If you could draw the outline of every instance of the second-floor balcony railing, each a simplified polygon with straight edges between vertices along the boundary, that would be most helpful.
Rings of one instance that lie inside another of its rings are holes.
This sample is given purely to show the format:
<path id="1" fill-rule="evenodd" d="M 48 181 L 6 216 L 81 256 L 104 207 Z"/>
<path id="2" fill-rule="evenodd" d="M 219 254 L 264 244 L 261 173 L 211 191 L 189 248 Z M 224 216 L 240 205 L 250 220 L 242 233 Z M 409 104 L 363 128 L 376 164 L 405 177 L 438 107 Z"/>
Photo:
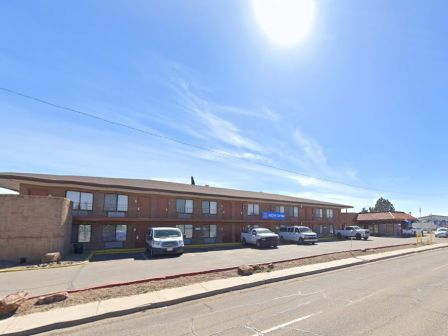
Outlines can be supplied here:
<path id="1" fill-rule="evenodd" d="M 129 215 L 128 211 L 108 211 L 104 210 L 100 211 L 91 210 L 73 209 L 72 212 L 72 216 L 75 217 L 101 217 L 120 218 L 129 217 Z"/>
<path id="2" fill-rule="evenodd" d="M 74 209 L 73 211 L 72 209 L 72 216 L 77 217 L 85 217 L 90 216 L 90 215 L 92 212 L 93 211 L 85 210 Z"/>
<path id="3" fill-rule="evenodd" d="M 177 207 L 176 210 L 177 213 L 192 214 L 193 212 L 193 208 L 191 207 Z"/>

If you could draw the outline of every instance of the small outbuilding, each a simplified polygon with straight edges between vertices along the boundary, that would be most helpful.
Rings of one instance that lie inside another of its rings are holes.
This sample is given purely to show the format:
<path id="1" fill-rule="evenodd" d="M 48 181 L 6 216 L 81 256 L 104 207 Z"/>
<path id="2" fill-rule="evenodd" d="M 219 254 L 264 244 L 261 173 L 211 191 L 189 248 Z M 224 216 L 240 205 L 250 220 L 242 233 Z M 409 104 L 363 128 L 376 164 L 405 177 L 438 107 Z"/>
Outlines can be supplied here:
<path id="1" fill-rule="evenodd" d="M 357 225 L 361 227 L 369 230 L 371 235 L 384 236 L 402 236 L 402 230 L 411 224 L 417 221 L 418 219 L 409 214 L 404 212 L 392 211 L 390 212 L 383 212 L 363 213 L 359 213 L 355 221 Z"/>

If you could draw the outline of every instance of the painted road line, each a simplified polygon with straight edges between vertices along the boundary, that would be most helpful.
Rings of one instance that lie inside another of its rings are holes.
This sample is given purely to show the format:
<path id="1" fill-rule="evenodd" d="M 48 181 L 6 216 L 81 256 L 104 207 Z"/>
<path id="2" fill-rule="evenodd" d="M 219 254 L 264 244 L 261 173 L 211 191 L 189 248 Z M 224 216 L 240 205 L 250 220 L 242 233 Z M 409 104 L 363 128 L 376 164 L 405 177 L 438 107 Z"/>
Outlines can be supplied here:
<path id="1" fill-rule="evenodd" d="M 257 332 L 257 334 L 253 334 L 252 336 L 259 336 L 264 335 L 269 333 L 283 328 L 298 322 L 305 320 L 314 316 L 322 313 L 322 311 L 315 313 L 298 318 L 282 324 L 278 325 L 268 329 Z"/>

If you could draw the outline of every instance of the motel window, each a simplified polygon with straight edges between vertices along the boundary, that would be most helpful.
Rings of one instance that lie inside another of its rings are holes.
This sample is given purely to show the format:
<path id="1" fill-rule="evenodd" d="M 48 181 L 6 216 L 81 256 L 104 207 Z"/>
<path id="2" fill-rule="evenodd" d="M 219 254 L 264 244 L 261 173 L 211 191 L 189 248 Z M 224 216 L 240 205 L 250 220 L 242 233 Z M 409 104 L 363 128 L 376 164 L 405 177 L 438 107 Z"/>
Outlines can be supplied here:
<path id="1" fill-rule="evenodd" d="M 183 199 L 177 199 L 176 202 L 176 212 L 179 213 L 184 213 L 189 214 L 193 213 L 193 200 Z"/>
<path id="2" fill-rule="evenodd" d="M 259 204 L 248 204 L 248 215 L 259 215 Z"/>
<path id="3" fill-rule="evenodd" d="M 187 239 L 192 239 L 193 237 L 193 225 L 191 224 L 180 224 L 175 226 L 179 229 L 180 229 L 186 240 Z"/>
<path id="4" fill-rule="evenodd" d="M 83 224 L 78 226 L 78 239 L 77 239 L 79 243 L 87 243 L 91 241 L 91 225 L 85 225 Z"/>
<path id="5" fill-rule="evenodd" d="M 324 218 L 323 217 L 323 209 L 319 208 L 316 208 L 314 211 L 314 217 L 318 219 Z"/>
<path id="6" fill-rule="evenodd" d="M 332 219 L 334 217 L 334 213 L 333 209 L 326 209 L 326 217 L 330 219 Z"/>
<path id="7" fill-rule="evenodd" d="M 217 214 L 217 202 L 213 201 L 202 201 L 202 213 L 205 214 L 209 214 L 213 215 Z"/>
<path id="8" fill-rule="evenodd" d="M 104 242 L 122 241 L 126 241 L 127 231 L 127 225 L 123 224 L 108 224 L 103 226 L 102 237 Z"/>
<path id="9" fill-rule="evenodd" d="M 289 216 L 292 217 L 299 217 L 299 208 L 295 206 L 294 207 L 290 207 L 289 210 Z"/>
<path id="10" fill-rule="evenodd" d="M 93 193 L 82 192 L 76 191 L 67 191 L 66 194 L 66 198 L 73 202 L 73 209 L 76 210 L 92 210 L 93 206 Z"/>
<path id="11" fill-rule="evenodd" d="M 285 207 L 282 205 L 278 206 L 275 206 L 274 210 L 275 212 L 279 212 L 284 213 L 285 211 L 284 212 Z"/>
<path id="12" fill-rule="evenodd" d="M 126 195 L 114 194 L 106 194 L 105 197 L 104 206 L 104 210 L 107 211 L 127 212 L 128 210 L 128 196 Z"/>
<path id="13" fill-rule="evenodd" d="M 204 238 L 216 238 L 217 234 L 217 225 L 211 224 L 213 225 L 202 225 L 201 230 L 201 237 Z"/>

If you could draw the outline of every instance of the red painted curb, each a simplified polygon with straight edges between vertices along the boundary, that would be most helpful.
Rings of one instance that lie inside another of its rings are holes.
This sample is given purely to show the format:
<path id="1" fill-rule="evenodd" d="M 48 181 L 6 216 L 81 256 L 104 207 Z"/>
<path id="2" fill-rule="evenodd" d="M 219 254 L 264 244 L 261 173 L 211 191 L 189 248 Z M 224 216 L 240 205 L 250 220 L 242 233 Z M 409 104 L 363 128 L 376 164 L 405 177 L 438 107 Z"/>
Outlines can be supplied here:
<path id="1" fill-rule="evenodd" d="M 81 292 L 91 290 L 109 288 L 129 285 L 142 283 L 146 282 L 167 280 L 171 279 L 212 273 L 216 273 L 233 270 L 238 270 L 238 265 L 233 267 L 221 268 L 194 272 L 177 274 L 173 275 L 158 277 L 146 278 L 142 279 L 123 282 L 117 282 L 113 283 L 82 288 L 78 289 L 66 290 L 63 292 L 74 293 Z M 411 245 L 416 245 L 414 244 L 401 244 L 397 245 L 385 246 L 361 249 L 342 251 L 338 252 L 334 252 L 304 257 L 288 259 L 278 261 L 256 264 L 253 265 L 263 265 L 276 264 L 306 259 L 310 259 L 319 257 L 341 253 L 354 252 L 359 252 L 365 250 L 375 250 L 384 248 L 397 247 Z M 41 297 L 42 296 L 55 294 L 61 292 L 53 292 L 51 293 L 35 296 L 27 298 L 29 300 Z"/>

